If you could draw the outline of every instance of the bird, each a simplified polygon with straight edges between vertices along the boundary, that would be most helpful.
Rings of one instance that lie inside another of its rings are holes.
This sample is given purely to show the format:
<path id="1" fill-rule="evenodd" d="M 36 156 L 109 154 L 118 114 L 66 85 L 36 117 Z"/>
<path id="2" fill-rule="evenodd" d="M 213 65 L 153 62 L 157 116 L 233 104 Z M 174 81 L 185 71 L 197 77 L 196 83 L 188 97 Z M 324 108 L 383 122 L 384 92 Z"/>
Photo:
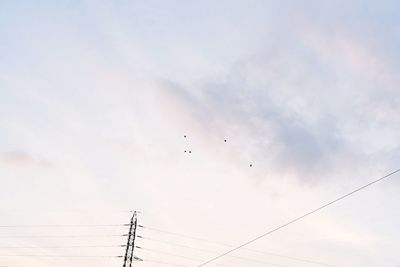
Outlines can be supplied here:
<path id="1" fill-rule="evenodd" d="M 253 164 L 250 164 L 250 166 L 251 168 Z"/>
<path id="2" fill-rule="evenodd" d="M 224 142 L 227 142 L 226 138 L 225 140 L 224 138 Z"/>
<path id="3" fill-rule="evenodd" d="M 192 153 L 192 151 L 189 151 L 189 153 Z"/>

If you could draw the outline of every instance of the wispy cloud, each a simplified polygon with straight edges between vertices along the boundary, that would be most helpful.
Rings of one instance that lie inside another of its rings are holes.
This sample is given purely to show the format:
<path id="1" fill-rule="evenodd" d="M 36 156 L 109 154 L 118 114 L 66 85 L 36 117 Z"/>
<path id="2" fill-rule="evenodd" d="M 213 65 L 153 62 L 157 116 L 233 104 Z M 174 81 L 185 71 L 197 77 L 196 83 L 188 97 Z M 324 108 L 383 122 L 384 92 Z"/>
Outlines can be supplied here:
<path id="1" fill-rule="evenodd" d="M 323 2 L 220 1 L 182 2 L 146 1 L 126 2 L 86 1 L 82 4 L 51 3 L 45 1 L 40 5 L 20 6 L 11 2 L 0 10 L 1 17 L 7 22 L 0 29 L 4 40 L 0 45 L 6 61 L 0 64 L 0 146 L 1 183 L 0 196 L 3 207 L 28 207 L 30 220 L 57 221 L 61 217 L 37 216 L 36 208 L 56 210 L 91 207 L 106 220 L 116 218 L 102 213 L 103 207 L 130 209 L 138 207 L 149 214 L 155 224 L 175 229 L 190 230 L 202 236 L 238 243 L 346 190 L 396 166 L 400 160 L 399 137 L 400 130 L 398 76 L 398 8 L 395 2 L 347 1 Z M 378 266 L 383 257 L 395 263 L 400 231 L 393 229 L 399 224 L 394 205 L 398 199 L 398 189 L 386 184 L 329 212 L 274 236 L 259 245 L 300 255 L 316 255 L 339 264 L 357 266 Z M 27 260 L 17 262 L 32 266 L 72 266 L 70 261 Z M 88 214 L 62 217 L 64 221 L 95 219 Z M 106 266 L 107 262 L 91 265 L 85 261 L 76 260 L 76 266 Z M 22 217 L 2 216 L 2 220 L 23 221 Z M 190 156 L 184 153 L 185 148 L 194 150 Z"/>
<path id="2" fill-rule="evenodd" d="M 33 156 L 21 150 L 12 150 L 14 151 L 9 151 L 1 153 L 0 154 L 0 159 L 3 163 L 14 166 L 22 168 L 27 167 L 40 167 L 47 168 L 53 166 L 53 162 L 52 164 L 49 160 L 39 157 L 35 156 Z"/>

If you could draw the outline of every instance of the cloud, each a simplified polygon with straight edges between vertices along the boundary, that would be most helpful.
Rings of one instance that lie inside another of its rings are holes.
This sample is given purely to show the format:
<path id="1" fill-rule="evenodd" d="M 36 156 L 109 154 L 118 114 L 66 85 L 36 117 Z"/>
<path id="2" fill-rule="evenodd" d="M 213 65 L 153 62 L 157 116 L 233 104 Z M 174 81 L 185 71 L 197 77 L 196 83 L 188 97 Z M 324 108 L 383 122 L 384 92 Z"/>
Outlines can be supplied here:
<path id="1" fill-rule="evenodd" d="M 243 150 L 249 152 L 265 169 L 294 176 L 305 182 L 321 181 L 329 177 L 328 173 L 347 173 L 373 162 L 378 165 L 383 162 L 385 157 L 377 161 L 377 155 L 382 156 L 382 149 L 390 151 L 397 147 L 394 137 L 400 128 L 395 97 L 399 92 L 391 88 L 397 83 L 394 74 L 396 68 L 386 61 L 384 56 L 365 44 L 359 39 L 338 30 L 334 35 L 325 34 L 322 29 L 315 28 L 305 30 L 303 25 L 301 29 L 293 30 L 298 42 L 294 44 L 286 44 L 279 47 L 274 43 L 250 57 L 238 61 L 230 67 L 226 75 L 203 80 L 196 88 L 181 88 L 173 94 L 184 102 L 189 102 L 194 120 L 201 124 L 204 129 L 211 129 L 215 133 L 239 137 L 241 132 L 247 145 Z M 176 81 L 175 88 L 182 87 Z M 383 69 L 386 74 L 382 75 Z"/>
<path id="2" fill-rule="evenodd" d="M 73 223 L 85 220 L 90 214 L 64 217 L 36 216 L 37 209 L 68 209 L 93 207 L 104 220 L 117 221 L 116 217 L 104 212 L 104 206 L 113 209 L 140 209 L 154 214 L 151 221 L 144 217 L 149 224 L 222 241 L 238 243 L 337 195 L 359 181 L 355 177 L 370 178 L 395 166 L 400 158 L 398 135 L 400 129 L 398 75 L 395 59 L 388 60 L 388 51 L 397 51 L 388 28 L 376 21 L 389 18 L 381 14 L 371 22 L 363 7 L 345 1 L 323 5 L 316 3 L 269 3 L 258 1 L 242 4 L 203 2 L 199 5 L 164 4 L 105 5 L 89 2 L 72 10 L 47 7 L 49 11 L 39 21 L 25 13 L 43 12 L 42 8 L 10 12 L 9 27 L 3 31 L 8 43 L 8 64 L 4 65 L 2 119 L 0 163 L 4 167 L 3 206 L 29 209 L 33 215 L 27 218 L 39 222 L 63 221 Z M 330 214 L 326 220 L 306 221 L 265 240 L 265 247 L 291 255 L 318 255 L 321 259 L 354 266 L 368 266 L 370 254 L 359 242 L 360 236 L 379 237 L 381 229 L 386 229 L 393 241 L 393 253 L 371 241 L 378 259 L 396 254 L 397 239 L 387 225 L 398 225 L 395 216 L 383 211 L 397 201 L 398 191 L 388 192 L 384 186 L 376 195 L 357 195 L 363 200 L 351 207 L 356 198 Z M 360 218 L 360 212 L 376 215 L 370 208 L 374 202 L 384 219 L 379 230 L 370 229 L 374 220 Z M 21 217 L 4 216 L 7 220 L 25 221 Z M 183 151 L 189 146 L 194 151 L 190 158 Z M 44 266 L 43 262 L 29 262 L 24 265 Z M 57 163 L 56 168 L 42 169 L 53 165 L 48 159 Z M 337 226 L 332 233 L 325 235 L 332 225 Z M 249 226 L 237 231 L 237 225 Z M 87 260 L 76 263 L 87 266 Z M 344 220 L 342 212 L 350 214 Z M 72 16 L 74 23 L 66 23 Z"/>
<path id="3" fill-rule="evenodd" d="M 42 167 L 47 168 L 52 166 L 53 164 L 49 161 L 45 159 L 38 157 L 33 156 L 21 150 L 14 150 L 10 151 L 4 152 L 0 154 L 0 160 L 4 163 L 12 166 L 23 167 Z"/>

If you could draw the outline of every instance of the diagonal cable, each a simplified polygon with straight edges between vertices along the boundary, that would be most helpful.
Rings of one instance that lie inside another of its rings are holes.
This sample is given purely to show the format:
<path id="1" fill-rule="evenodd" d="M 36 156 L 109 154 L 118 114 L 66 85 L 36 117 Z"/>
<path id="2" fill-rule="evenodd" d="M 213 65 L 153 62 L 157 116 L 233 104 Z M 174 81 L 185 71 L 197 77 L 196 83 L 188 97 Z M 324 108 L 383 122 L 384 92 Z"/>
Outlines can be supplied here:
<path id="1" fill-rule="evenodd" d="M 346 194 L 315 209 L 307 213 L 288 222 L 265 233 L 252 239 L 225 252 L 210 259 L 199 265 L 199 267 L 210 263 L 237 250 L 260 239 L 277 231 L 290 225 L 323 209 L 356 193 L 381 181 L 399 172 L 400 172 L 400 168 L 377 179 L 352 191 Z"/>

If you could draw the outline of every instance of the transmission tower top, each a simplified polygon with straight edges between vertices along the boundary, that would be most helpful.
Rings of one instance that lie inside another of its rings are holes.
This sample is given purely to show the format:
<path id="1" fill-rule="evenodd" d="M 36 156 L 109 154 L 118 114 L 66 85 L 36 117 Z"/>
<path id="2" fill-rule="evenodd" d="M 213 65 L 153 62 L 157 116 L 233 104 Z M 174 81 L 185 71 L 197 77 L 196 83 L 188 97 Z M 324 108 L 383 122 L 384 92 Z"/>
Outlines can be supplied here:
<path id="1" fill-rule="evenodd" d="M 129 230 L 128 237 L 125 254 L 124 259 L 123 267 L 132 267 L 133 262 L 139 260 L 141 260 L 140 259 L 134 256 L 135 240 L 136 236 L 137 222 L 137 213 L 138 212 L 134 211 L 130 221 L 130 225 Z"/>

